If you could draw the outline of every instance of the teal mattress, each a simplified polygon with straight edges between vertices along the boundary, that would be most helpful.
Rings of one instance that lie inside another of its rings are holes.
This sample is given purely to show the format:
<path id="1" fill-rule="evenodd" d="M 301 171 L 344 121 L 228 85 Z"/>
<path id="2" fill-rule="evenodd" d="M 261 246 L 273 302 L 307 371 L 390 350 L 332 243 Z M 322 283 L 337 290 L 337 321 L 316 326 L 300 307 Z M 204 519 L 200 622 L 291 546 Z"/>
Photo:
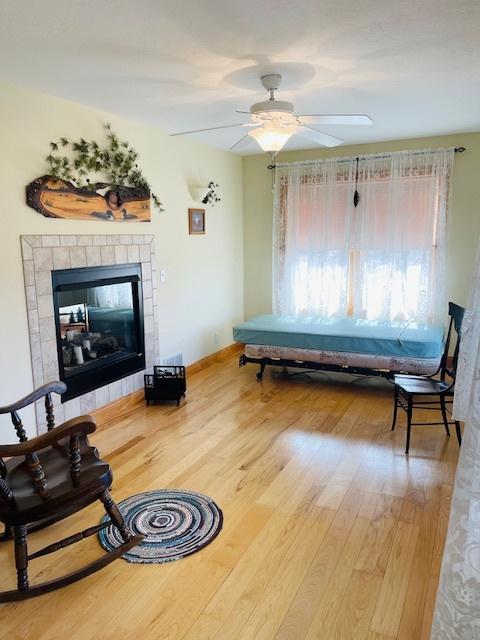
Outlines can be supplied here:
<path id="1" fill-rule="evenodd" d="M 373 355 L 419 358 L 440 358 L 443 352 L 444 338 L 444 328 L 436 325 L 426 325 L 418 326 L 412 323 L 388 323 L 347 318 L 329 318 L 261 315 L 233 327 L 233 339 L 237 342 L 249 344 L 368 354 Z"/>

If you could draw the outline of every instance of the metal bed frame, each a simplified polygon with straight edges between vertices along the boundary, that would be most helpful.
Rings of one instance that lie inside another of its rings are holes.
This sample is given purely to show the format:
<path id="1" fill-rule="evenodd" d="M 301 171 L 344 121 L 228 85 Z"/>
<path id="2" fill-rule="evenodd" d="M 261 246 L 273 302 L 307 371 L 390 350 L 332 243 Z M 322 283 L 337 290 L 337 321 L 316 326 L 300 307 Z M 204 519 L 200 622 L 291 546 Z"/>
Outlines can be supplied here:
<path id="1" fill-rule="evenodd" d="M 250 357 L 245 354 L 241 354 L 239 358 L 239 367 L 243 367 L 248 363 L 258 364 L 260 368 L 256 375 L 258 381 L 262 380 L 265 369 L 267 365 L 282 367 L 286 367 L 306 369 L 313 371 L 326 371 L 344 373 L 366 376 L 376 376 L 384 378 L 388 380 L 392 380 L 395 374 L 406 373 L 408 372 L 395 371 L 384 369 L 376 369 L 364 367 L 354 367 L 346 365 L 338 365 L 326 363 L 319 363 L 307 361 L 295 360 L 279 358 L 256 358 Z"/>

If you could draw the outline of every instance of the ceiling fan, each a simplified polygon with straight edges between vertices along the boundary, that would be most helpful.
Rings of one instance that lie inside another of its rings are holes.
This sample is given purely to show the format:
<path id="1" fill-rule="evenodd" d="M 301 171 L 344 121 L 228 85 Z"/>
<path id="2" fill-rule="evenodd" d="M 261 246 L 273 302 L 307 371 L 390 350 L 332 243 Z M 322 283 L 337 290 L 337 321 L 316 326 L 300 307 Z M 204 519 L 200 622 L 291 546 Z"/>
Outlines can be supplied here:
<path id="1" fill-rule="evenodd" d="M 280 74 L 267 74 L 260 78 L 262 84 L 269 94 L 268 100 L 253 104 L 249 111 L 235 111 L 239 113 L 251 115 L 251 122 L 219 126 L 180 132 L 171 135 L 176 136 L 222 129 L 241 127 L 247 127 L 251 129 L 231 146 L 230 150 L 239 149 L 254 139 L 263 150 L 274 155 L 280 151 L 291 136 L 298 134 L 309 138 L 321 146 L 332 147 L 342 144 L 343 140 L 320 131 L 314 126 L 331 125 L 370 125 L 374 122 L 368 115 L 358 114 L 315 114 L 305 115 L 295 114 L 293 103 L 276 100 L 275 93 L 279 86 L 282 78 Z"/>

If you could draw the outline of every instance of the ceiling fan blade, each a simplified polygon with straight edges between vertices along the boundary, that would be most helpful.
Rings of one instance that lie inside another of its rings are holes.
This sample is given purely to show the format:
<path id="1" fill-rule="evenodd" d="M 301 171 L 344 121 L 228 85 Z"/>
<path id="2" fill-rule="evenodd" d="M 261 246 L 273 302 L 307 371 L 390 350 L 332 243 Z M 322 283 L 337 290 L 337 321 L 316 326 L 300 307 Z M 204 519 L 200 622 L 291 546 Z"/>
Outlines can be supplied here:
<path id="1" fill-rule="evenodd" d="M 248 126 L 253 126 L 257 123 L 236 123 L 238 124 L 225 125 L 213 127 L 204 128 L 179 132 L 174 133 L 170 134 L 171 137 L 184 135 L 188 134 L 197 133 L 222 129 L 239 127 Z"/>
<path id="2" fill-rule="evenodd" d="M 251 115 L 251 112 L 249 111 L 239 110 L 235 110 L 236 113 L 246 114 Z"/>
<path id="3" fill-rule="evenodd" d="M 298 115 L 302 122 L 306 124 L 333 125 L 366 125 L 368 126 L 373 124 L 373 120 L 368 115 L 360 114 L 311 114 L 309 115 Z"/>
<path id="4" fill-rule="evenodd" d="M 237 150 L 247 145 L 253 139 L 247 133 L 230 147 L 230 151 Z"/>
<path id="5" fill-rule="evenodd" d="M 305 124 L 299 128 L 298 133 L 307 137 L 313 140 L 319 144 L 323 146 L 330 147 L 334 147 L 342 144 L 344 140 L 338 138 L 317 130 Z"/>

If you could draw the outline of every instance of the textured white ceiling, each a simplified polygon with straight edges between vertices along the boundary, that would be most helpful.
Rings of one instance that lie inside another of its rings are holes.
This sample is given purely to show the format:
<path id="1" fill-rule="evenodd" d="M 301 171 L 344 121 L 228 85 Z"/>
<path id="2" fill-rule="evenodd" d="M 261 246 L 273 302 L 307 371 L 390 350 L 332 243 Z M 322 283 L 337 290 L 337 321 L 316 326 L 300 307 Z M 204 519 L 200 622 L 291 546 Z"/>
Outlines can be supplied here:
<path id="1" fill-rule="evenodd" d="M 294 101 L 297 113 L 367 113 L 374 119 L 374 127 L 327 126 L 322 130 L 355 143 L 480 130 L 480 0 L 270 0 L 135 0 L 42 0 L 0 0 L 0 79 L 40 90 L 154 125 L 171 132 L 247 121 L 248 117 L 235 114 L 235 109 L 248 109 L 251 103 L 265 98 L 257 77 L 269 71 L 285 73 L 285 81 L 277 98 Z M 197 140 L 226 149 L 246 132 L 233 129 L 194 135 Z M 312 142 L 295 135 L 287 148 L 312 148 Z M 241 153 L 259 153 L 259 149 L 254 142 Z"/>

